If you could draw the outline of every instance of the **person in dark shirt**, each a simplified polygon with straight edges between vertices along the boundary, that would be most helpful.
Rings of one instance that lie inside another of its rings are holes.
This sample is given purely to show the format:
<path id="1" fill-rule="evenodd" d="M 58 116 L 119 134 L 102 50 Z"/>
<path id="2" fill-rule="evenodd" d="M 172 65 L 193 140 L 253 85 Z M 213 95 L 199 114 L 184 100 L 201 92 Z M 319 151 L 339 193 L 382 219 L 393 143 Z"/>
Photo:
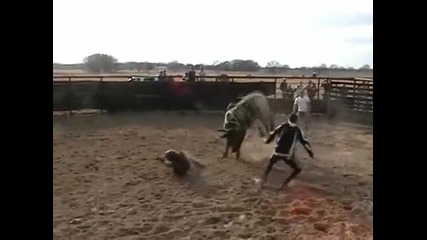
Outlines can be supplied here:
<path id="1" fill-rule="evenodd" d="M 293 113 L 289 116 L 288 122 L 283 123 L 276 128 L 269 136 L 265 141 L 266 145 L 274 139 L 276 135 L 279 135 L 276 144 L 275 150 L 269 160 L 269 163 L 264 173 L 261 184 L 261 188 L 262 188 L 273 166 L 278 160 L 282 160 L 289 166 L 294 170 L 289 177 L 282 184 L 279 189 L 285 186 L 294 178 L 301 172 L 301 168 L 297 163 L 295 158 L 294 149 L 297 140 L 302 144 L 309 155 L 312 159 L 314 156 L 313 152 L 311 149 L 310 143 L 304 138 L 304 134 L 302 130 L 297 126 L 298 116 Z"/>
<path id="2" fill-rule="evenodd" d="M 287 98 L 287 97 L 286 93 L 287 95 L 288 84 L 286 80 L 286 78 L 284 78 L 282 83 L 281 83 L 279 87 L 282 92 L 282 97 L 283 99 Z"/>
<path id="3" fill-rule="evenodd" d="M 322 86 L 324 90 L 324 98 L 325 100 L 329 99 L 329 97 L 331 90 L 332 85 L 329 79 L 325 80 L 322 84 Z"/>
<path id="4" fill-rule="evenodd" d="M 159 75 L 158 76 L 158 81 L 163 81 L 164 79 L 164 75 L 163 71 L 160 71 Z"/>
<path id="5" fill-rule="evenodd" d="M 191 67 L 191 69 L 188 74 L 188 81 L 191 82 L 195 82 L 196 80 L 196 74 L 193 67 L 192 69 Z"/>

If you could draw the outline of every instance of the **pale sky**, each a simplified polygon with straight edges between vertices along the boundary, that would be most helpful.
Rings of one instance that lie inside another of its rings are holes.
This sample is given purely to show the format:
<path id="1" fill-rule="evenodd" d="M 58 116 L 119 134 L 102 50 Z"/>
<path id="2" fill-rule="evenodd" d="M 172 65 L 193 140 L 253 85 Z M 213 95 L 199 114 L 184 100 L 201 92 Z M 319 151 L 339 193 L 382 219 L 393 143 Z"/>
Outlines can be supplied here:
<path id="1" fill-rule="evenodd" d="M 133 61 L 168 62 L 176 60 L 183 63 L 201 64 L 211 64 L 215 61 L 223 61 L 237 59 L 253 59 L 263 66 L 268 62 L 274 60 L 292 67 L 307 66 L 315 66 L 321 64 L 359 67 L 365 64 L 373 65 L 373 0 L 213 0 L 53 0 L 53 61 L 59 63 L 81 63 L 84 57 L 96 53 L 111 54 L 121 62 Z"/>

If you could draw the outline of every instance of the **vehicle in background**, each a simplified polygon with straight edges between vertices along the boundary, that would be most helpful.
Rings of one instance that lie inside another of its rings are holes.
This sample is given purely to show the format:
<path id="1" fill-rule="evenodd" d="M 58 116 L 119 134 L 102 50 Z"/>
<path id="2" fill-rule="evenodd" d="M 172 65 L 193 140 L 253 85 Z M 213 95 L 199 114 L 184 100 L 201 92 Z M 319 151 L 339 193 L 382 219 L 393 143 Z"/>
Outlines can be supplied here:
<path id="1" fill-rule="evenodd" d="M 143 77 L 133 76 L 128 79 L 128 82 L 151 82 L 158 81 L 158 77 L 154 76 Z"/>

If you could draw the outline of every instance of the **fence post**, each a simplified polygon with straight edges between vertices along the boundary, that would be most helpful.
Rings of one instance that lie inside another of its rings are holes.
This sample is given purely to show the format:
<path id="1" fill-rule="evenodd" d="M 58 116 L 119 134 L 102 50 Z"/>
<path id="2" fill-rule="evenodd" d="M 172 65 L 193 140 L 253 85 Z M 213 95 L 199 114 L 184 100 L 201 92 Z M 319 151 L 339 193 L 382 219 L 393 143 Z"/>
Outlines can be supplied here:
<path id="1" fill-rule="evenodd" d="M 275 85 L 274 92 L 274 99 L 276 99 L 277 91 L 277 78 L 274 78 L 274 85 L 275 83 L 274 87 Z M 283 93 L 282 94 L 283 96 Z"/>
<path id="2" fill-rule="evenodd" d="M 356 92 L 356 82 L 357 84 L 356 78 L 354 78 L 353 87 L 353 96 L 352 107 L 351 105 L 353 111 L 355 107 L 355 103 L 356 101 L 355 102 L 356 97 L 356 93 L 358 95 Z"/>
<path id="3" fill-rule="evenodd" d="M 324 93 L 326 94 L 324 96 L 327 98 L 325 99 L 324 99 L 326 103 L 326 113 L 329 120 L 331 117 L 331 107 L 332 109 L 331 102 L 331 96 L 333 88 L 333 85 L 329 78 L 326 79 L 326 80 L 329 86 L 329 91 Z"/>
<path id="4" fill-rule="evenodd" d="M 317 80 L 317 86 L 318 84 L 317 89 L 317 99 L 320 100 L 320 78 L 317 78 L 318 82 Z"/>
<path id="5" fill-rule="evenodd" d="M 71 94 L 71 77 L 68 77 L 67 92 L 67 94 Z M 72 114 L 72 110 L 70 107 L 69 112 L 70 117 L 73 113 Z"/>
<path id="6" fill-rule="evenodd" d="M 100 81 L 102 84 L 103 80 L 103 76 L 100 77 Z"/>

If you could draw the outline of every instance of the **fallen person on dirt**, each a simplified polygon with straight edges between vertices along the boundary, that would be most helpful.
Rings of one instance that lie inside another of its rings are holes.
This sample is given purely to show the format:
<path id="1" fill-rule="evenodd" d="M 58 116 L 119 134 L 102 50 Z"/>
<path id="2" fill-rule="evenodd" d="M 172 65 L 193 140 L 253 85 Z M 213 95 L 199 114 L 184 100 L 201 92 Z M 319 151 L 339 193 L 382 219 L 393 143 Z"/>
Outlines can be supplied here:
<path id="1" fill-rule="evenodd" d="M 289 177 L 285 180 L 278 190 L 279 190 L 285 186 L 302 171 L 295 158 L 294 149 L 297 140 L 302 144 L 309 155 L 312 159 L 314 157 L 313 150 L 312 152 L 310 144 L 304 137 L 303 132 L 297 124 L 298 118 L 297 114 L 291 114 L 289 117 L 288 122 L 283 123 L 277 127 L 274 131 L 270 133 L 269 137 L 264 141 L 267 144 L 271 142 L 275 137 L 275 136 L 279 134 L 276 144 L 275 150 L 269 160 L 269 163 L 267 167 L 261 180 L 261 188 L 262 188 L 273 166 L 278 160 L 282 160 L 289 166 L 294 170 Z"/>
<path id="2" fill-rule="evenodd" d="M 171 149 L 170 149 L 165 152 L 164 157 L 163 159 L 165 164 L 172 167 L 174 172 L 177 176 L 185 176 L 190 169 L 193 165 L 197 167 L 202 168 L 204 167 L 204 165 L 193 159 L 187 157 L 182 151 L 178 151 Z"/>

